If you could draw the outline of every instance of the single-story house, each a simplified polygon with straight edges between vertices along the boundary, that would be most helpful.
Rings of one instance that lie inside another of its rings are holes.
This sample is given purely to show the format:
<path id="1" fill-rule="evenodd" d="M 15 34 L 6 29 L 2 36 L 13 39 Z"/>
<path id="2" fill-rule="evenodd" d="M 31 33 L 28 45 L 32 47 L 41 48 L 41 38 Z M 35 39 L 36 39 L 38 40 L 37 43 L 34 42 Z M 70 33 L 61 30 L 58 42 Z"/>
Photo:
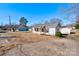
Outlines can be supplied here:
<path id="1" fill-rule="evenodd" d="M 29 26 L 19 25 L 6 25 L 1 27 L 2 30 L 6 30 L 15 32 L 16 30 L 21 31 L 27 31 L 31 28 Z"/>
<path id="2" fill-rule="evenodd" d="M 59 31 L 60 25 L 58 23 L 54 23 L 52 24 L 37 24 L 32 26 L 32 31 L 33 33 L 44 34 L 51 35 L 55 35 L 57 31 L 58 33 Z"/>
<path id="3" fill-rule="evenodd" d="M 17 29 L 20 31 L 27 31 L 31 28 L 28 26 L 27 26 L 19 25 Z"/>
<path id="4" fill-rule="evenodd" d="M 67 26 L 63 26 L 60 28 L 60 32 L 63 34 L 69 34 L 75 29 L 73 25 L 65 25 Z"/>

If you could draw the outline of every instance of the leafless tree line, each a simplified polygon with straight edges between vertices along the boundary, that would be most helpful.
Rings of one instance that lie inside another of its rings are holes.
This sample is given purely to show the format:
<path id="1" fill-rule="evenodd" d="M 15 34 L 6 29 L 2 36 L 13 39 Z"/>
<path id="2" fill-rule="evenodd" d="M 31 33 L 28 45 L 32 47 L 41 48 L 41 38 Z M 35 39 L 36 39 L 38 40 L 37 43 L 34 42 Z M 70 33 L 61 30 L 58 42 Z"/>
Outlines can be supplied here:
<path id="1" fill-rule="evenodd" d="M 71 3 L 68 5 L 72 6 L 68 9 L 62 9 L 61 11 L 68 16 L 65 17 L 68 18 L 70 17 L 70 21 L 73 22 L 79 23 L 79 3 Z M 74 17 L 75 17 L 75 18 L 74 19 Z M 68 21 L 69 21 L 69 20 L 68 19 Z"/>

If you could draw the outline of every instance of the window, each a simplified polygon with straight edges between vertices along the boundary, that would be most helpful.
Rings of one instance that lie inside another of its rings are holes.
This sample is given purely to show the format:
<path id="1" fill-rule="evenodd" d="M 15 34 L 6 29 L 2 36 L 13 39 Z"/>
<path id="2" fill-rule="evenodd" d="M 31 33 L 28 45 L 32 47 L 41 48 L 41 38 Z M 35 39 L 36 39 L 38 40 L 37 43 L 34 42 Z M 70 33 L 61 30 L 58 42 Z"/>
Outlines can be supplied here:
<path id="1" fill-rule="evenodd" d="M 35 31 L 38 31 L 38 28 L 35 28 Z"/>

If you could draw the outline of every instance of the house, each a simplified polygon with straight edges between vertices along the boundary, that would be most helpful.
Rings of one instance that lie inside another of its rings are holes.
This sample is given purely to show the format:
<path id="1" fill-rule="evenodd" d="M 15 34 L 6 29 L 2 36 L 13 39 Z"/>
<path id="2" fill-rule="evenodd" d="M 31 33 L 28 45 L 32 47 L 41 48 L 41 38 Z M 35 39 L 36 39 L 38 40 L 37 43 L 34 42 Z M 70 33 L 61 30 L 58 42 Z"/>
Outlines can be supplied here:
<path id="1" fill-rule="evenodd" d="M 60 26 L 59 23 L 54 23 L 52 24 L 37 24 L 32 26 L 32 31 L 33 33 L 44 34 L 51 35 L 55 35 L 57 31 L 58 33 L 59 31 Z"/>
<path id="2" fill-rule="evenodd" d="M 19 25 L 6 25 L 4 26 L 3 27 L 2 25 L 1 30 L 10 31 L 14 31 L 12 32 L 19 31 L 28 31 L 30 27 L 29 26 Z"/>
<path id="3" fill-rule="evenodd" d="M 63 34 L 71 34 L 71 31 L 72 33 L 74 29 L 75 29 L 73 25 L 65 25 L 67 26 L 63 26 L 60 28 L 60 32 Z"/>
<path id="4" fill-rule="evenodd" d="M 18 28 L 19 31 L 28 31 L 30 27 L 28 26 L 19 25 Z"/>
<path id="5" fill-rule="evenodd" d="M 37 25 L 33 25 L 32 28 L 33 33 L 37 33 L 41 34 L 42 33 L 46 33 L 47 29 L 46 31 L 46 25 L 42 24 L 35 24 Z"/>

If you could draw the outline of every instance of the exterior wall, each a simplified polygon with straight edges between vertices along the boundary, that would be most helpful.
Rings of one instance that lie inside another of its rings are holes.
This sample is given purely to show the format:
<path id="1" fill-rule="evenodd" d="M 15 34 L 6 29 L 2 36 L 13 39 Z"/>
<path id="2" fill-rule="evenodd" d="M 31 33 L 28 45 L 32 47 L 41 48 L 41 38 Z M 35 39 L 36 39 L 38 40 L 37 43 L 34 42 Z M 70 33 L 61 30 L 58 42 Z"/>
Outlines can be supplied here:
<path id="1" fill-rule="evenodd" d="M 43 34 L 45 32 L 39 32 L 35 31 L 35 28 L 32 28 L 32 32 L 35 33 L 39 34 Z"/>
<path id="2" fill-rule="evenodd" d="M 62 34 L 70 34 L 71 30 L 70 28 L 61 28 L 60 31 Z"/>
<path id="3" fill-rule="evenodd" d="M 34 28 L 32 28 L 32 32 L 36 33 L 34 32 L 36 32 Z"/>
<path id="4" fill-rule="evenodd" d="M 51 35 L 55 35 L 56 31 L 56 28 L 49 28 L 48 34 Z"/>
<path id="5" fill-rule="evenodd" d="M 43 32 L 38 32 L 34 30 L 36 29 L 32 28 L 32 32 L 34 33 L 41 34 L 53 35 L 55 35 L 56 31 L 56 28 L 49 28 L 47 33 Z"/>

